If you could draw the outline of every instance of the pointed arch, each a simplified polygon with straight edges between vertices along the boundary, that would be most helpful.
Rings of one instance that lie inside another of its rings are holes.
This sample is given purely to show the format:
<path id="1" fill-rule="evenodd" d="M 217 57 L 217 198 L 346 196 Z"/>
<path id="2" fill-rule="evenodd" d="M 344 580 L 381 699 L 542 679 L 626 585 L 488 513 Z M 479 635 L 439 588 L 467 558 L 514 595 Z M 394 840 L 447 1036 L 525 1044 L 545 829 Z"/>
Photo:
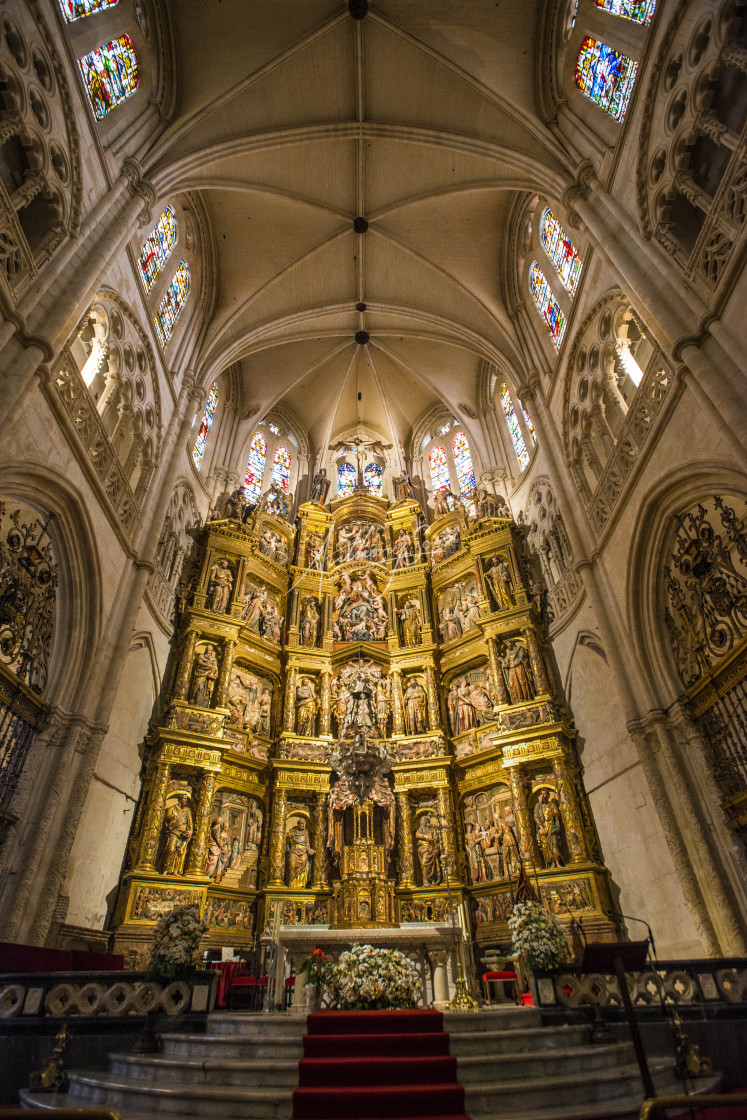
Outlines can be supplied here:
<path id="1" fill-rule="evenodd" d="M 205 450 L 208 433 L 212 425 L 219 398 L 218 384 L 215 380 L 208 394 L 200 428 L 192 452 L 192 456 L 196 469 L 200 469 Z"/>
<path id="2" fill-rule="evenodd" d="M 289 484 L 291 465 L 291 456 L 285 445 L 279 445 L 276 449 L 274 455 L 271 482 L 286 491 L 289 489 Z"/>
<path id="3" fill-rule="evenodd" d="M 263 434 L 259 431 L 255 431 L 250 446 L 244 484 L 247 499 L 251 502 L 257 502 L 261 496 L 264 471 L 267 453 L 267 442 Z"/>
<path id="4" fill-rule="evenodd" d="M 175 210 L 171 205 L 167 205 L 160 215 L 155 227 L 149 234 L 142 246 L 138 261 L 141 279 L 147 292 L 149 291 L 164 265 L 176 243 L 178 234 Z"/>

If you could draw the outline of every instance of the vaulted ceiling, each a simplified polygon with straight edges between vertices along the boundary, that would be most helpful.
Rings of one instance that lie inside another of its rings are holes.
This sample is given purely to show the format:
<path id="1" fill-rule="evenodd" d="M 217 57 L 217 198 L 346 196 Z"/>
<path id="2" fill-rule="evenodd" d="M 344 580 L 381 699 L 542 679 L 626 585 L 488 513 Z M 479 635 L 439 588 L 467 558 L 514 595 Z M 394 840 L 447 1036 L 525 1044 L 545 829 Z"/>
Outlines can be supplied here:
<path id="1" fill-rule="evenodd" d="M 427 410 L 443 402 L 459 415 L 478 406 L 478 377 L 486 359 L 518 371 L 522 365 L 502 286 L 502 263 L 508 248 L 509 221 L 516 192 L 557 194 L 569 171 L 563 154 L 535 114 L 535 72 L 541 0 L 371 0 L 365 18 L 353 19 L 344 0 L 192 0 L 174 6 L 179 90 L 178 118 L 165 134 L 148 172 L 164 192 L 199 190 L 210 218 L 216 249 L 214 312 L 197 365 L 206 382 L 233 362 L 240 368 L 242 407 L 255 418 L 279 403 L 296 415 L 317 452 L 357 422 L 374 429 L 404 448 L 414 423 Z"/>

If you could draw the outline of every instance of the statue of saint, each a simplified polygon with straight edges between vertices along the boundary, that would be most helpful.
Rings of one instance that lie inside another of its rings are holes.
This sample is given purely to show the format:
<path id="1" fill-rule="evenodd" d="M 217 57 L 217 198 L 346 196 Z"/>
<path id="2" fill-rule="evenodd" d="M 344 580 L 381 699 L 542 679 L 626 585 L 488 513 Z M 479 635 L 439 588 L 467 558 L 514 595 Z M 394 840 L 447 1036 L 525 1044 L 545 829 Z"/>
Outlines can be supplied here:
<path id="1" fill-rule="evenodd" d="M 470 822 L 466 826 L 466 833 L 465 837 L 471 883 L 475 884 L 489 881 L 492 877 L 491 869 L 485 858 L 485 848 L 487 844 L 487 837 L 480 826 Z"/>
<path id="2" fill-rule="evenodd" d="M 296 731 L 299 736 L 314 736 L 316 732 L 316 713 L 318 709 L 318 703 L 314 686 L 310 679 L 306 677 L 301 677 L 296 686 Z"/>
<path id="3" fill-rule="evenodd" d="M 395 569 L 400 569 L 414 565 L 414 548 L 412 538 L 409 532 L 403 527 L 394 543 L 395 559 Z"/>
<path id="4" fill-rule="evenodd" d="M 399 502 L 413 498 L 413 492 L 411 479 L 408 473 L 403 470 L 402 474 L 394 478 L 393 482 L 395 490 L 395 501 Z"/>
<path id="5" fill-rule="evenodd" d="M 505 651 L 504 655 L 500 657 L 501 664 L 506 672 L 508 689 L 512 705 L 533 699 L 535 694 L 531 676 L 531 670 L 529 656 L 526 648 L 514 639 L 507 639 L 504 647 Z"/>
<path id="6" fill-rule="evenodd" d="M 413 677 L 409 681 L 407 689 L 404 694 L 404 710 L 406 734 L 411 735 L 426 733 L 426 691 L 417 679 Z"/>
<path id="7" fill-rule="evenodd" d="M 504 559 L 498 556 L 492 556 L 491 566 L 486 573 L 486 581 L 499 610 L 509 609 L 515 605 L 515 599 L 513 594 L 510 573 Z"/>
<path id="8" fill-rule="evenodd" d="M 208 597 L 207 608 L 216 613 L 226 613 L 228 609 L 234 580 L 233 575 L 226 560 L 222 560 L 214 564 L 210 572 L 210 581 L 208 591 Z"/>
<path id="9" fill-rule="evenodd" d="M 311 863 L 311 858 L 315 853 L 312 847 L 307 827 L 303 821 L 299 820 L 287 833 L 286 838 L 287 872 L 287 884 L 289 888 L 303 889 L 307 888 Z"/>
<path id="10" fill-rule="evenodd" d="M 535 834 L 545 868 L 562 868 L 565 864 L 562 849 L 562 822 L 557 795 L 551 793 L 546 787 L 541 790 L 540 796 L 534 808 Z"/>
<path id="11" fill-rule="evenodd" d="M 316 601 L 313 597 L 309 596 L 304 601 L 304 605 L 299 630 L 300 644 L 305 647 L 314 648 L 317 646 L 320 623 L 320 616 Z"/>
<path id="12" fill-rule="evenodd" d="M 228 865 L 231 845 L 228 831 L 224 817 L 218 817 L 211 823 L 208 842 L 208 850 L 205 862 L 204 873 L 218 884 L 221 879 Z"/>
<path id="13" fill-rule="evenodd" d="M 452 608 L 445 608 L 442 615 L 442 619 L 439 625 L 443 641 L 447 642 L 462 636 L 462 626 L 460 621 L 456 616 Z"/>
<path id="14" fill-rule="evenodd" d="M 414 599 L 407 599 L 404 604 L 397 612 L 401 621 L 403 646 L 408 647 L 420 644 L 422 631 L 420 604 Z"/>
<path id="15" fill-rule="evenodd" d="M 323 505 L 325 504 L 330 485 L 330 481 L 327 475 L 325 468 L 322 468 L 313 476 L 311 490 L 311 500 Z"/>
<path id="16" fill-rule="evenodd" d="M 415 837 L 417 844 L 417 852 L 421 870 L 423 886 L 436 886 L 442 881 L 442 875 L 440 863 L 440 850 L 432 830 L 430 815 L 425 815 L 421 818 Z"/>
<path id="17" fill-rule="evenodd" d="M 160 873 L 179 875 L 183 873 L 188 844 L 192 837 L 194 828 L 192 815 L 189 806 L 190 794 L 184 790 L 177 794 L 177 803 L 167 810 L 164 821 L 164 840 L 161 858 Z"/>
<path id="18" fill-rule="evenodd" d="M 218 677 L 218 664 L 213 644 L 206 644 L 195 658 L 191 692 L 189 697 L 190 703 L 206 708 L 210 706 L 214 684 Z"/>

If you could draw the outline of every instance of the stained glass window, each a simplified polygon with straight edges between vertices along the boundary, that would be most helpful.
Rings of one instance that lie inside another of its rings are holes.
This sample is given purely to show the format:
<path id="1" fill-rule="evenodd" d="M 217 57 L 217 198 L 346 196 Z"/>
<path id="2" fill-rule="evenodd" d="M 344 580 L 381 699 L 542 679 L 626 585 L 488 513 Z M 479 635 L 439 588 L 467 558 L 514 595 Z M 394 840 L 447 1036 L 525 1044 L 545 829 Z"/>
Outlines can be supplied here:
<path id="1" fill-rule="evenodd" d="M 381 467 L 375 463 L 369 463 L 364 470 L 364 483 L 370 493 L 376 496 L 381 496 L 383 485 L 383 472 Z"/>
<path id="2" fill-rule="evenodd" d="M 276 448 L 273 460 L 273 466 L 271 478 L 271 482 L 280 486 L 287 491 L 289 487 L 289 483 L 291 463 L 291 457 L 286 447 L 281 445 Z"/>
<path id="3" fill-rule="evenodd" d="M 531 418 L 527 410 L 522 406 L 522 411 L 526 424 L 528 430 L 532 439 L 532 443 L 536 446 L 536 435 Z"/>
<path id="4" fill-rule="evenodd" d="M 449 472 L 446 454 L 444 448 L 440 447 L 436 447 L 431 452 L 429 456 L 429 465 L 433 490 L 435 491 L 446 487 L 450 487 L 451 482 Z"/>
<path id="5" fill-rule="evenodd" d="M 156 225 L 144 242 L 138 260 L 141 278 L 148 292 L 176 243 L 177 237 L 176 215 L 173 206 L 168 205 L 161 214 Z"/>
<path id="6" fill-rule="evenodd" d="M 617 121 L 624 120 L 637 72 L 638 63 L 607 45 L 591 37 L 586 37 L 583 41 L 578 57 L 576 68 L 576 84 L 585 95 L 606 111 Z"/>
<path id="7" fill-rule="evenodd" d="M 540 239 L 543 247 L 552 261 L 564 286 L 571 295 L 575 294 L 582 266 L 581 258 L 553 212 L 548 208 L 543 213 L 540 225 Z"/>
<path id="8" fill-rule="evenodd" d="M 117 4 L 118 0 L 60 0 L 60 6 L 66 22 L 74 22 L 86 16 L 94 14 L 112 7 Z"/>
<path id="9" fill-rule="evenodd" d="M 476 508 L 474 498 L 471 493 L 473 488 L 476 489 L 476 482 L 468 440 L 463 432 L 459 432 L 453 439 L 452 448 L 456 465 L 459 487 L 462 497 L 462 502 L 469 515 L 474 515 Z"/>
<path id="10" fill-rule="evenodd" d="M 190 273 L 186 262 L 181 261 L 161 302 L 155 321 L 158 334 L 162 345 L 166 344 L 171 336 L 176 321 L 189 293 L 190 285 Z"/>
<path id="11" fill-rule="evenodd" d="M 561 309 L 543 273 L 535 260 L 530 268 L 529 281 L 530 290 L 535 303 L 549 330 L 555 348 L 559 349 L 562 342 L 565 330 L 565 319 Z"/>
<path id="12" fill-rule="evenodd" d="M 656 6 L 656 0 L 594 0 L 595 5 L 615 16 L 628 19 L 641 24 L 647 24 L 651 22 Z"/>
<path id="13" fill-rule="evenodd" d="M 138 59 L 131 40 L 126 33 L 79 58 L 78 63 L 96 119 L 100 120 L 117 105 L 132 95 L 136 90 L 139 82 Z"/>
<path id="14" fill-rule="evenodd" d="M 342 462 L 338 468 L 338 497 L 345 497 L 351 494 L 355 488 L 356 482 L 356 469 L 349 463 Z"/>
<path id="15" fill-rule="evenodd" d="M 501 387 L 501 403 L 516 455 L 520 465 L 522 472 L 529 463 L 529 455 L 521 432 L 507 385 L 503 383 Z"/>
<path id="16" fill-rule="evenodd" d="M 207 437 L 213 422 L 214 416 L 218 401 L 218 384 L 214 382 L 209 392 L 200 428 L 192 453 L 193 460 L 197 469 L 200 469 L 205 450 Z"/>
<path id="17" fill-rule="evenodd" d="M 252 438 L 247 465 L 245 480 L 245 491 L 247 499 L 252 502 L 257 502 L 261 495 L 262 485 L 267 449 L 267 443 L 262 433 L 256 431 Z"/>

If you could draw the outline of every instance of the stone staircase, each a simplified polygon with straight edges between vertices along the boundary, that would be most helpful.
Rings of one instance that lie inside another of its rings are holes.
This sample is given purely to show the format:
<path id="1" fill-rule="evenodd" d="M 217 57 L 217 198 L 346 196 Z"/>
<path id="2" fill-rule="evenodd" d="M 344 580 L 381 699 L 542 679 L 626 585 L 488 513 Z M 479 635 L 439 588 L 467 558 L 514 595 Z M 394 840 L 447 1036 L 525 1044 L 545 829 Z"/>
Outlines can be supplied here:
<path id="1" fill-rule="evenodd" d="M 157 1055 L 111 1054 L 108 1072 L 71 1072 L 68 1095 L 22 1093 L 22 1103 L 28 1107 L 105 1107 L 119 1112 L 125 1120 L 152 1120 L 157 1113 L 170 1118 L 207 1117 L 218 1120 L 290 1120 L 306 1021 L 286 1014 L 216 1013 L 209 1016 L 206 1034 L 162 1033 L 163 1048 Z M 445 1028 L 450 1034 L 451 1054 L 457 1058 L 457 1077 L 466 1090 L 466 1112 L 474 1120 L 635 1120 L 644 1096 L 632 1047 L 628 1042 L 594 1047 L 587 1043 L 588 1028 L 581 1026 L 542 1027 L 539 1009 L 510 1006 L 468 1014 L 445 1014 Z M 682 1091 L 675 1079 L 671 1062 L 653 1062 L 652 1071 L 658 1091 Z M 713 1079 L 701 1088 L 712 1089 Z"/>

